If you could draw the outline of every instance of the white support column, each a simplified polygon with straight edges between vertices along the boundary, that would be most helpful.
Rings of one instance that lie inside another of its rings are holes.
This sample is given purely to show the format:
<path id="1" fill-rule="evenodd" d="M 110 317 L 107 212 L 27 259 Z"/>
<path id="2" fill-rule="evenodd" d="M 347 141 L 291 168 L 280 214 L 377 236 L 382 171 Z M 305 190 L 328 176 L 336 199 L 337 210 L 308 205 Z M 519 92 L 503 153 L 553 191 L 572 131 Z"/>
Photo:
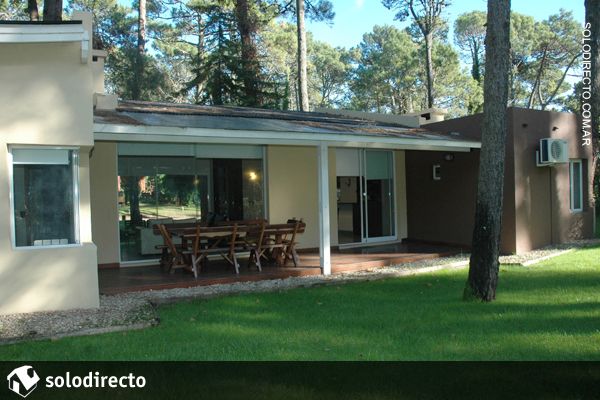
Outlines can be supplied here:
<path id="1" fill-rule="evenodd" d="M 321 142 L 317 148 L 318 158 L 318 188 L 319 208 L 320 258 L 320 265 L 323 275 L 331 275 L 330 237 L 330 218 L 329 195 L 329 168 L 328 145 Z"/>

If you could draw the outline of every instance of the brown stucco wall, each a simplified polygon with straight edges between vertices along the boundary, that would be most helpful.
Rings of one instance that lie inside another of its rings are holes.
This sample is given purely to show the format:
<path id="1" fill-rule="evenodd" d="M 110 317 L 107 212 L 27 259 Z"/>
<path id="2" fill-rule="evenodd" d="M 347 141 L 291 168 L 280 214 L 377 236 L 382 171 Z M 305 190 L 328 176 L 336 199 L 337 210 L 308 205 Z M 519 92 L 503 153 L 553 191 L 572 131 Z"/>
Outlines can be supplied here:
<path id="1" fill-rule="evenodd" d="M 593 233 L 593 210 L 591 196 L 591 178 L 589 172 L 586 196 L 587 200 L 584 212 L 574 213 L 570 211 L 569 168 L 568 164 L 550 168 L 538 168 L 535 162 L 535 151 L 539 146 L 539 139 L 546 137 L 562 138 L 569 141 L 569 159 L 587 159 L 588 171 L 591 171 L 591 148 L 583 148 L 580 144 L 578 119 L 573 114 L 510 108 L 508 115 L 508 128 L 504 196 L 503 225 L 501 240 L 502 253 L 521 253 L 553 243 L 563 243 L 574 239 L 591 237 Z M 407 151 L 406 162 L 407 176 L 408 232 L 409 239 L 469 245 L 474 221 L 479 151 L 468 153 L 454 153 L 455 161 L 445 161 L 443 152 Z M 482 114 L 427 125 L 429 129 L 448 132 L 455 131 L 474 139 L 479 139 Z M 440 164 L 442 168 L 442 181 L 432 180 L 432 164 Z"/>
<path id="2" fill-rule="evenodd" d="M 479 154 L 479 150 L 468 153 L 453 153 L 455 158 L 452 162 L 444 161 L 444 152 L 414 151 L 406 151 L 407 216 L 408 226 L 408 239 L 415 240 L 456 244 L 468 247 L 471 239 L 475 209 L 477 173 Z M 435 182 L 432 177 L 432 169 L 434 164 L 440 164 L 442 179 Z"/>
<path id="3" fill-rule="evenodd" d="M 568 242 L 573 240 L 592 237 L 593 233 L 593 209 L 591 195 L 591 178 L 592 156 L 591 147 L 582 147 L 579 132 L 580 122 L 575 114 L 522 109 L 516 108 L 512 110 L 512 128 L 515 133 L 515 176 L 516 190 L 515 195 L 517 252 L 524 252 L 550 244 Z M 583 193 L 586 198 L 583 212 L 571 212 L 570 207 L 570 187 L 569 164 L 562 164 L 552 167 L 536 167 L 535 152 L 539 147 L 539 140 L 548 137 L 567 140 L 569 148 L 569 159 L 582 159 L 587 163 L 588 181 Z"/>

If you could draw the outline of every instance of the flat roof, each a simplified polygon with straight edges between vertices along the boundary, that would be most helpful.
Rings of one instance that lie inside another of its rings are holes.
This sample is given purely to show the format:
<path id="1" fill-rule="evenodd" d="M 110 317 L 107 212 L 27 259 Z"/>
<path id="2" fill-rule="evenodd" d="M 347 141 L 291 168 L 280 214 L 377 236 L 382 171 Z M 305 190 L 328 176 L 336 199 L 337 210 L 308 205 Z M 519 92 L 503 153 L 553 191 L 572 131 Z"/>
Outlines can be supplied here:
<path id="1" fill-rule="evenodd" d="M 396 138 L 438 140 L 462 142 L 473 140 L 459 134 L 438 132 L 422 128 L 412 128 L 397 124 L 379 122 L 366 119 L 337 116 L 323 113 L 273 110 L 230 106 L 209 106 L 184 104 L 132 101 L 120 101 L 115 111 L 95 110 L 94 119 L 95 124 L 137 126 L 215 129 L 238 131 L 258 131 L 319 134 L 338 134 Z"/>

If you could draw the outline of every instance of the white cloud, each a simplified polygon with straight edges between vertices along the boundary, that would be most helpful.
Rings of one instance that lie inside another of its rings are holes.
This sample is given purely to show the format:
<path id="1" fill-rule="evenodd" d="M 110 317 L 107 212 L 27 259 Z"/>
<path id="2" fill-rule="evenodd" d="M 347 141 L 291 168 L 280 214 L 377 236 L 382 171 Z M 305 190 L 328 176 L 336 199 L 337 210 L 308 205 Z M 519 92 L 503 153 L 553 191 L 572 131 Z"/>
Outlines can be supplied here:
<path id="1" fill-rule="evenodd" d="M 355 5 L 357 9 L 361 9 L 364 5 L 364 1 L 366 0 L 355 0 Z"/>

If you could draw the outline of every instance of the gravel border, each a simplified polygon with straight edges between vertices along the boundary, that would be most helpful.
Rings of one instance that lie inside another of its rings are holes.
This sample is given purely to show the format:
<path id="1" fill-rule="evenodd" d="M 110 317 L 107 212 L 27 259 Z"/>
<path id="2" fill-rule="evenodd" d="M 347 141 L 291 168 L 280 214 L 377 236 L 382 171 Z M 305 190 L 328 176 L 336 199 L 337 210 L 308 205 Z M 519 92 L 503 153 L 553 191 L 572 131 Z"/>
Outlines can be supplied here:
<path id="1" fill-rule="evenodd" d="M 355 272 L 349 272 L 326 276 L 319 275 L 250 282 L 243 282 L 152 291 L 134 292 L 115 295 L 100 295 L 100 308 L 22 314 L 0 315 L 0 345 L 24 341 L 49 339 L 54 340 L 69 336 L 78 336 L 145 328 L 157 325 L 160 321 L 156 309 L 157 305 L 197 299 L 205 299 L 235 294 L 288 290 L 295 288 L 343 284 L 351 282 L 368 281 L 428 273 L 438 271 L 465 268 L 469 261 L 469 253 L 454 256 L 431 259 Z M 578 248 L 600 246 L 600 238 L 540 249 L 518 256 L 506 256 L 500 258 L 501 264 L 532 265 L 543 260 L 560 255 Z"/>
<path id="2" fill-rule="evenodd" d="M 500 256 L 500 263 L 504 265 L 512 265 L 529 266 L 567 253 L 579 248 L 583 248 L 600 246 L 600 239 L 590 239 L 586 240 L 580 240 L 569 243 L 557 245 L 548 246 L 522 254 L 518 255 Z"/>

